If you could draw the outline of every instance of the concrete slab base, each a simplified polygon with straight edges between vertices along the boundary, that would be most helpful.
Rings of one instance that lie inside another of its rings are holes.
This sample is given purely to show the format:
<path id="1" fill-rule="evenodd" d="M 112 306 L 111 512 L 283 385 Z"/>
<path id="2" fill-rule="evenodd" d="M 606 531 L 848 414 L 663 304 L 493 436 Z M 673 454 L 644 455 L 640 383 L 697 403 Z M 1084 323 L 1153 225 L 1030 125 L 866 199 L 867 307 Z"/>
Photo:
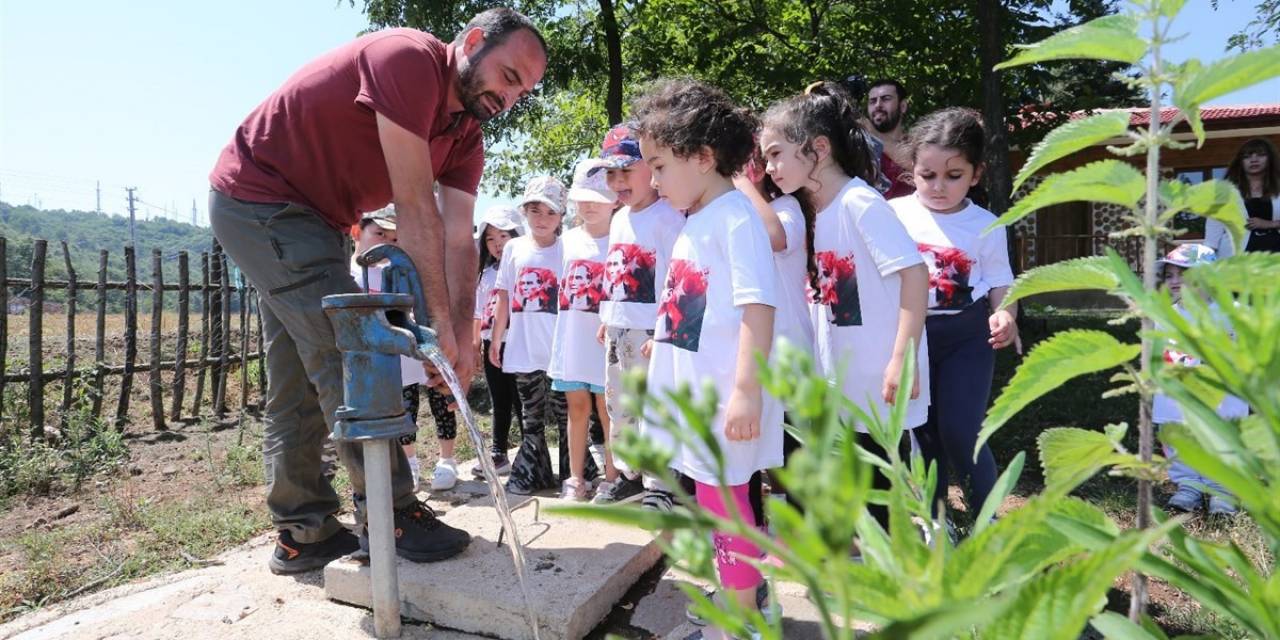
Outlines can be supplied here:
<path id="1" fill-rule="evenodd" d="M 649 533 L 642 530 L 539 513 L 540 506 L 560 501 L 547 497 L 534 499 L 512 496 L 512 506 L 525 505 L 513 512 L 529 564 L 526 574 L 533 603 L 539 618 L 540 637 L 546 640 L 575 640 L 583 637 L 596 626 L 642 574 L 658 562 L 662 554 Z M 473 544 L 462 555 L 440 563 L 418 564 L 401 560 L 398 565 L 403 616 L 440 627 L 511 640 L 533 638 L 508 547 L 496 544 L 500 526 L 490 499 L 481 498 L 451 509 L 440 518 L 473 534 Z M 330 564 L 324 571 L 325 595 L 332 599 L 361 606 L 370 606 L 369 568 L 346 560 Z"/>

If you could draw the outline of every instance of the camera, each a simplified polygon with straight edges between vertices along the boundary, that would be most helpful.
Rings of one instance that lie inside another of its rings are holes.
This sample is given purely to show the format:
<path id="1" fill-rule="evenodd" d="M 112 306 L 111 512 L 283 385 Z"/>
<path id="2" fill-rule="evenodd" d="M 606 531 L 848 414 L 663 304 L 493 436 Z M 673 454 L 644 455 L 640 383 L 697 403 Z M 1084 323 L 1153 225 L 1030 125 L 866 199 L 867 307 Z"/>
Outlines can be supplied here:
<path id="1" fill-rule="evenodd" d="M 868 82 L 864 76 L 856 74 L 847 77 L 840 82 L 843 87 L 850 95 L 854 102 L 861 102 L 867 96 L 869 89 Z"/>

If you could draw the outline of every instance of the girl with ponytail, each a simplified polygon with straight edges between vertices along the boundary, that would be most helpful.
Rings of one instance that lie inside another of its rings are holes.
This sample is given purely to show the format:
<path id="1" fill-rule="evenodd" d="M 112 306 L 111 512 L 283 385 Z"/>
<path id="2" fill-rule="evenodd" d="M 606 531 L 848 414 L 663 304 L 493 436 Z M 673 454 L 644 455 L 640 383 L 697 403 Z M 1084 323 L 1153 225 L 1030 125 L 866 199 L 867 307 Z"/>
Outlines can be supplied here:
<path id="1" fill-rule="evenodd" d="M 929 400 L 927 348 L 923 333 L 927 302 L 929 273 L 912 239 L 878 191 L 867 183 L 876 177 L 865 134 L 858 122 L 858 114 L 842 86 L 829 81 L 811 84 L 804 93 L 775 104 L 765 113 L 760 145 L 769 176 L 782 192 L 796 196 L 807 219 L 806 250 L 810 288 L 816 293 L 815 342 L 819 368 L 832 382 L 841 384 L 844 394 L 864 411 L 887 415 L 895 398 L 908 349 L 914 345 L 917 375 L 909 395 L 905 427 L 914 431 L 927 460 L 933 458 L 936 445 L 918 428 L 926 423 Z M 854 422 L 860 446 L 872 452 L 887 455 L 869 436 L 866 424 Z M 887 511 L 881 506 L 870 506 L 871 513 L 887 529 Z M 887 478 L 876 472 L 873 482 L 877 488 L 888 488 Z M 901 439 L 901 453 L 910 454 L 910 440 Z"/>

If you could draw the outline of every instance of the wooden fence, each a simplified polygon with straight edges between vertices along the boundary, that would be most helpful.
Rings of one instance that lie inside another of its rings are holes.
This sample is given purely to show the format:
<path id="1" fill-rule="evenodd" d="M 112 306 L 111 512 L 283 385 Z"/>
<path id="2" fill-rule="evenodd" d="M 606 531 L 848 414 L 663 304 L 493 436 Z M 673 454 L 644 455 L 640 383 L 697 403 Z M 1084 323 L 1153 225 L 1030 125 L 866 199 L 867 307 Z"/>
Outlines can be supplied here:
<path id="1" fill-rule="evenodd" d="M 257 366 L 256 380 L 250 380 L 248 363 L 263 358 L 262 320 L 257 292 L 247 285 L 242 275 L 234 284 L 227 258 L 215 241 L 210 251 L 199 254 L 200 281 L 192 284 L 190 258 L 186 251 L 166 256 L 160 249 L 152 249 L 150 282 L 139 279 L 134 246 L 124 246 L 125 281 L 107 281 L 110 251 L 100 250 L 96 283 L 81 281 L 73 267 L 67 243 L 61 242 L 61 251 L 68 275 L 66 280 L 46 280 L 47 240 L 34 240 L 29 278 L 12 278 L 8 276 L 6 240 L 0 236 L 0 354 L 0 425 L 19 416 L 6 416 L 6 385 L 26 382 L 27 416 L 32 439 L 46 436 L 46 405 L 56 405 L 64 429 L 77 385 L 87 383 L 90 406 L 86 409 L 100 425 L 107 402 L 107 378 L 120 378 L 119 391 L 109 423 L 121 429 L 128 422 L 134 376 L 142 372 L 148 376 L 152 428 L 165 431 L 170 423 L 201 417 L 206 397 L 216 419 L 228 414 L 228 381 L 234 365 L 240 364 L 238 408 L 241 414 L 257 406 L 250 404 L 250 388 L 256 385 L 260 396 L 265 389 L 265 367 Z M 45 331 L 46 291 L 66 289 L 65 359 L 60 369 L 45 370 Z M 26 369 L 9 370 L 10 322 L 21 322 L 22 315 L 9 315 L 12 290 L 24 292 L 28 350 Z M 96 316 L 93 363 L 79 363 L 76 348 L 76 321 L 79 298 L 88 296 L 93 289 Z M 107 292 L 124 291 L 123 362 L 107 362 Z M 151 310 L 147 356 L 139 361 L 138 292 L 150 294 Z M 176 292 L 177 324 L 171 359 L 162 359 L 166 342 L 165 299 L 167 292 Z M 192 358 L 192 293 L 199 295 L 198 357 Z M 62 381 L 61 397 L 46 397 L 46 383 Z M 176 282 L 166 280 L 165 263 L 176 261 Z M 185 402 L 188 376 L 194 375 L 196 381 L 191 403 Z M 239 335 L 232 341 L 232 309 L 239 315 Z M 163 372 L 172 372 L 167 412 Z"/>

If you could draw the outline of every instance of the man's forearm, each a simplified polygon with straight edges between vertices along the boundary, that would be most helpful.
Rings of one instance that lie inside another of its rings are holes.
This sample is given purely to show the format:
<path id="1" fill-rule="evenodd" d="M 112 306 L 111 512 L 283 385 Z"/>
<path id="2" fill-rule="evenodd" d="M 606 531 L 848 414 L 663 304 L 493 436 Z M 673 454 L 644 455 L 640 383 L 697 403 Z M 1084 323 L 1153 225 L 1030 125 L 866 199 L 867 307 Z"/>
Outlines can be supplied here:
<path id="1" fill-rule="evenodd" d="M 427 309 L 431 316 L 431 324 L 438 332 L 453 331 L 454 316 L 450 304 L 450 290 L 446 275 L 446 260 L 444 231 L 440 216 L 433 201 L 422 203 L 397 203 L 398 233 L 398 244 L 407 252 L 414 263 L 421 281 Z"/>
<path id="2" fill-rule="evenodd" d="M 451 319 L 455 332 L 465 329 L 469 330 L 475 305 L 475 284 L 478 268 L 478 252 L 475 244 L 468 233 L 468 241 L 463 243 L 453 242 L 447 248 L 444 261 L 452 315 Z"/>

